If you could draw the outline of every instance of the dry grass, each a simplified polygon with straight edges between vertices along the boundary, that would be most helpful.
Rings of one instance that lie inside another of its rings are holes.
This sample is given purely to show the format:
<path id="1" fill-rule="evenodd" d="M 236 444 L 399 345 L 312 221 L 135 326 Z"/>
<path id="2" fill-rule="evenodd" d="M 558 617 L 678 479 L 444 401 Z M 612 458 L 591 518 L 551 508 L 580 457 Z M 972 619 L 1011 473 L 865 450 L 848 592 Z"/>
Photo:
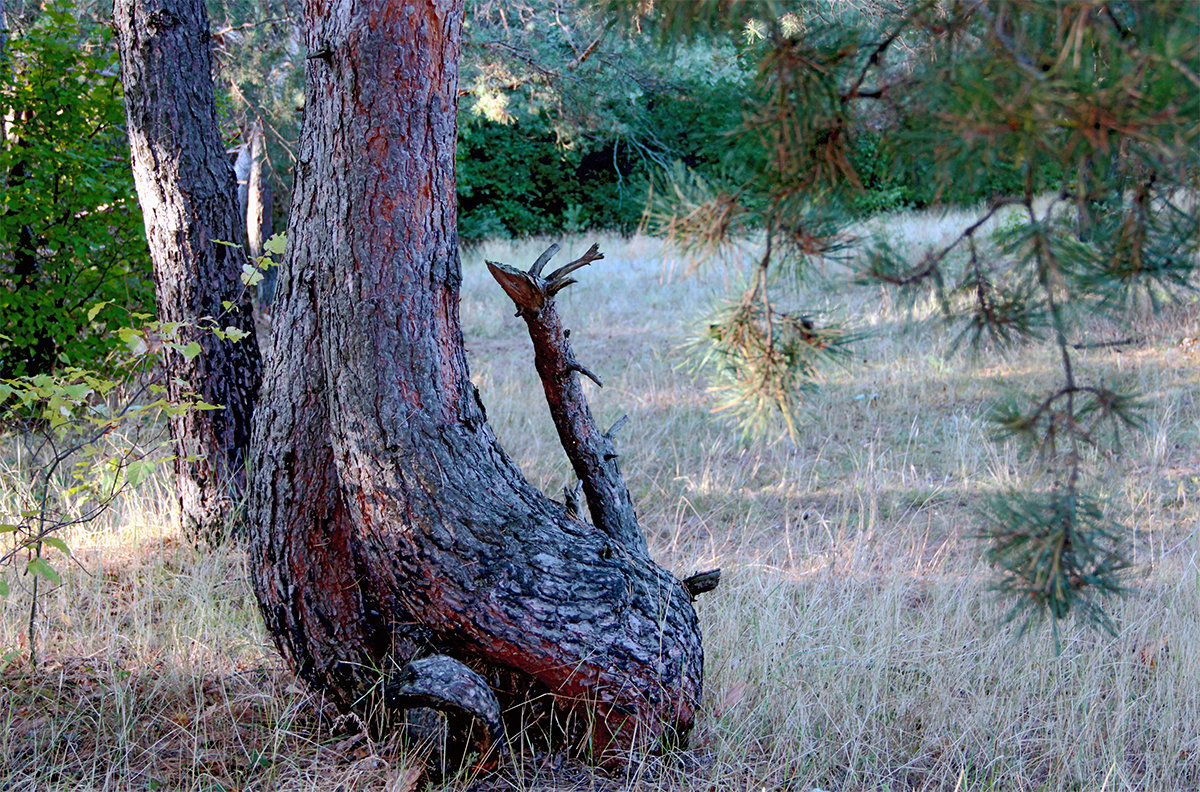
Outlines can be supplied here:
<path id="1" fill-rule="evenodd" d="M 972 533 L 972 508 L 989 492 L 1019 483 L 1022 469 L 1013 451 L 992 445 L 979 415 L 1000 386 L 1046 382 L 1055 374 L 1050 353 L 1032 348 L 1006 361 L 945 358 L 946 338 L 919 308 L 911 328 L 884 291 L 813 286 L 806 303 L 877 330 L 810 402 L 802 438 L 749 446 L 714 415 L 703 384 L 682 368 L 679 348 L 727 276 L 721 269 L 692 278 L 653 241 L 601 239 L 606 255 L 560 298 L 580 359 L 606 380 L 602 391 L 588 385 L 601 423 L 631 417 L 618 439 L 626 473 L 656 557 L 679 574 L 721 565 L 723 585 L 697 602 L 705 633 L 707 670 L 705 708 L 687 753 L 637 763 L 620 779 L 575 766 L 532 763 L 505 777 L 455 779 L 446 789 L 601 790 L 1189 790 L 1200 788 L 1200 366 L 1200 312 L 1194 303 L 1135 320 L 1136 344 L 1080 352 L 1086 370 L 1134 382 L 1152 401 L 1146 432 L 1129 438 L 1120 457 L 1095 460 L 1095 473 L 1134 535 L 1130 595 L 1112 608 L 1120 632 L 1113 638 L 1067 625 L 1060 655 L 1045 631 L 1022 636 L 1002 625 Z M 1 603 L 0 654 L 12 653 L 0 671 L 0 790 L 391 790 L 404 789 L 402 757 L 349 732 L 289 679 L 262 632 L 239 554 L 197 555 L 176 540 L 161 483 L 149 483 L 98 526 L 69 536 L 77 564 L 62 564 L 64 583 L 42 597 L 43 664 L 34 672 L 23 660 L 29 599 L 18 587 Z M 523 325 L 482 267 L 483 257 L 527 265 L 542 248 L 531 241 L 466 252 L 462 308 L 472 370 L 500 439 L 534 482 L 555 495 L 569 474 L 535 378 Z M 949 221 L 915 215 L 888 219 L 895 241 L 915 246 L 951 234 Z M 1096 339 L 1130 332 L 1096 323 Z M 563 256 L 581 251 L 590 240 L 572 240 Z"/>

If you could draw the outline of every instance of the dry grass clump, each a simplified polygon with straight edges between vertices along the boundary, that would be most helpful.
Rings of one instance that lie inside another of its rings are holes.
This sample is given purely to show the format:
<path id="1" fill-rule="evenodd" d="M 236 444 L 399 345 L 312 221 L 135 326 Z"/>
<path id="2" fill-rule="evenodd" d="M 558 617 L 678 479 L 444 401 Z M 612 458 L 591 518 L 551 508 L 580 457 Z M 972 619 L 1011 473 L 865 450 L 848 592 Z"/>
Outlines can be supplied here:
<path id="1" fill-rule="evenodd" d="M 1014 450 L 993 445 L 980 415 L 1001 388 L 1047 383 L 1055 374 L 1052 352 L 1030 348 L 1008 359 L 946 357 L 947 337 L 923 305 L 910 318 L 883 291 L 814 287 L 800 301 L 876 330 L 808 403 L 800 437 L 750 446 L 710 411 L 704 382 L 687 371 L 679 349 L 732 270 L 691 275 L 653 240 L 603 238 L 606 259 L 589 267 L 559 299 L 580 360 L 605 378 L 603 390 L 586 384 L 601 424 L 632 418 L 617 438 L 624 468 L 656 557 L 680 575 L 720 565 L 723 585 L 696 603 L 705 631 L 707 674 L 704 710 L 688 750 L 662 759 L 635 759 L 624 776 L 604 775 L 575 763 L 527 757 L 507 774 L 449 779 L 448 790 L 788 790 L 1190 790 L 1200 784 L 1200 482 L 1200 311 L 1193 302 L 1118 329 L 1098 321 L 1088 330 L 1097 340 L 1133 336 L 1134 343 L 1079 352 L 1084 368 L 1135 383 L 1150 401 L 1146 432 L 1127 438 L 1122 454 L 1092 462 L 1118 517 L 1134 528 L 1129 596 L 1111 608 L 1119 632 L 1114 638 L 1067 624 L 1059 654 L 1046 631 L 1022 635 L 1002 624 L 975 541 L 972 509 L 985 495 L 1021 484 L 1025 469 Z M 198 555 L 176 538 L 162 485 L 149 482 L 98 525 L 67 536 L 77 563 L 58 563 L 64 582 L 41 597 L 42 664 L 33 671 L 23 659 L 29 602 L 18 586 L 0 605 L 0 790 L 404 790 L 411 778 L 402 753 L 358 735 L 292 681 L 263 633 L 238 551 Z M 484 258 L 528 266 L 544 245 L 529 242 L 496 244 L 465 252 L 462 309 L 472 371 L 500 439 L 532 481 L 554 495 L 568 482 L 569 468 L 550 425 L 522 324 L 481 264 Z M 894 239 L 916 246 L 948 233 L 952 219 L 890 218 Z M 594 240 L 569 241 L 564 257 Z"/>

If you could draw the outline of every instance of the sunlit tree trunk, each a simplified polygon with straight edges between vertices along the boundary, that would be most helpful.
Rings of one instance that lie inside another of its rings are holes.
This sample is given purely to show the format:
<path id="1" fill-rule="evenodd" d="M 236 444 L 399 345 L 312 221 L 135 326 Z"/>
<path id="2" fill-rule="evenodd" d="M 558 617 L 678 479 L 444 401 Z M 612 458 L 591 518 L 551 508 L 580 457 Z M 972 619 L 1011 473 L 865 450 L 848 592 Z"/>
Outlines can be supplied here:
<path id="1" fill-rule="evenodd" d="M 251 162 L 247 180 L 246 222 L 247 234 L 247 249 L 250 255 L 256 258 L 263 255 L 265 238 L 270 234 L 270 198 L 263 171 L 263 162 L 265 143 L 261 120 L 256 120 L 252 126 L 250 136 L 250 152 Z"/>
<path id="2" fill-rule="evenodd" d="M 207 14 L 203 0 L 116 0 L 114 10 L 135 180 L 151 252 L 160 321 L 183 323 L 184 341 L 197 339 L 202 351 L 192 359 L 169 351 L 165 358 L 169 396 L 186 401 L 190 392 L 222 409 L 189 411 L 170 420 L 175 445 L 177 484 L 185 534 L 195 540 L 215 540 L 222 535 L 239 504 L 244 487 L 244 465 L 254 401 L 260 378 L 261 362 L 254 336 L 249 290 L 242 283 L 244 223 L 238 212 L 235 182 L 216 120 Z M 215 324 L 226 337 L 222 338 L 207 328 Z"/>
<path id="3" fill-rule="evenodd" d="M 468 373 L 458 315 L 460 275 L 456 236 L 455 131 L 462 1 L 327 3 L 311 0 L 306 5 L 307 87 L 287 250 L 277 287 L 274 335 L 255 424 L 250 500 L 252 576 L 268 629 L 302 678 L 349 708 L 393 670 L 421 657 L 446 656 L 475 669 L 507 699 L 549 691 L 562 709 L 584 716 L 593 750 L 641 746 L 691 727 L 701 692 L 702 654 L 697 620 L 685 585 L 650 560 L 642 538 L 626 526 L 610 531 L 582 523 L 529 484 L 496 442 Z"/>

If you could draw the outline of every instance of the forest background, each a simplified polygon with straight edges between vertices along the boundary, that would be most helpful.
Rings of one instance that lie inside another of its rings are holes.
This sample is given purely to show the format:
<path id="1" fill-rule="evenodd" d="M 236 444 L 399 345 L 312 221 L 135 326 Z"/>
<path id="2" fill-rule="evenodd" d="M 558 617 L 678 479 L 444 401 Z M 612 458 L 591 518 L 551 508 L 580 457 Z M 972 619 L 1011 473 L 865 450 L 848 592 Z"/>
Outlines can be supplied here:
<path id="1" fill-rule="evenodd" d="M 562 5 L 480 2 L 468 7 L 459 148 L 460 232 L 467 247 L 467 314 L 488 360 L 506 347 L 501 306 L 470 273 L 470 258 L 532 259 L 522 242 L 497 253 L 495 239 L 605 231 L 628 270 L 613 279 L 641 298 L 620 306 L 577 298 L 580 332 L 591 326 L 607 340 L 592 354 L 647 355 L 614 389 L 639 405 L 634 423 L 676 403 L 672 418 L 640 429 L 630 444 L 654 459 L 633 472 L 658 551 L 680 567 L 718 564 L 742 570 L 709 616 L 710 698 L 697 753 L 677 767 L 643 766 L 641 784 L 670 786 L 694 772 L 725 788 L 836 786 L 843 788 L 1062 788 L 1074 784 L 1167 790 L 1193 783 L 1197 741 L 1182 724 L 1195 721 L 1196 523 L 1195 301 L 1190 292 L 1195 252 L 1194 204 L 1172 234 L 1182 264 L 1121 310 L 1081 323 L 1076 357 L 1137 387 L 1147 411 L 1118 452 L 1097 451 L 1086 465 L 1134 540 L 1122 557 L 1133 599 L 1115 606 L 1114 639 L 1071 627 L 1048 648 L 996 625 L 1009 606 L 989 604 L 973 514 L 988 494 L 1027 487 L 1028 458 L 990 442 L 983 414 L 1003 401 L 982 385 L 1044 386 L 1052 364 L 1037 356 L 960 361 L 936 293 L 905 301 L 869 289 L 841 301 L 842 283 L 823 271 L 798 282 L 789 299 L 840 316 L 856 337 L 867 327 L 880 331 L 855 349 L 861 365 L 820 369 L 827 386 L 805 398 L 802 414 L 821 416 L 824 432 L 766 427 L 771 443 L 745 441 L 731 425 L 706 414 L 714 401 L 676 367 L 715 295 L 711 283 L 737 281 L 762 258 L 753 221 L 734 253 L 665 252 L 631 233 L 678 231 L 679 207 L 702 207 L 747 169 L 771 167 L 771 151 L 743 131 L 768 33 L 748 24 L 685 30 L 668 55 L 654 46 L 661 31 L 617 35 L 613 17 Z M 58 532 L 4 551 L 25 573 L 5 584 L 9 779 L 32 787 L 64 769 L 98 787 L 125 781 L 219 789 L 343 776 L 364 784 L 399 783 L 406 776 L 373 743 L 333 741 L 334 729 L 265 661 L 247 601 L 213 581 L 240 579 L 237 553 L 194 556 L 163 529 L 172 519 L 156 501 L 155 412 L 170 406 L 143 398 L 140 423 L 96 458 L 96 480 L 70 481 L 77 459 L 29 442 L 28 425 L 5 424 L 14 527 L 62 497 Z M 19 145 L 4 148 L 7 181 L 3 227 L 12 273 L 0 295 L 0 377 L 57 375 L 23 392 L 74 420 L 80 387 L 118 394 L 113 384 L 153 368 L 143 348 L 151 333 L 134 327 L 155 312 L 140 221 L 129 175 L 119 86 L 102 7 L 8 3 L 8 105 L 54 109 L 23 117 Z M 938 159 L 903 156 L 888 141 L 913 118 L 880 111 L 862 116 L 840 150 L 857 183 L 836 201 L 838 225 L 886 237 L 909 267 L 986 213 L 987 244 L 1012 251 L 1024 228 L 1020 215 L 990 211 L 997 198 L 1030 193 L 1029 159 L 996 154 L 967 178 L 948 179 Z M 304 58 L 288 7 L 228 3 L 211 7 L 222 111 L 231 149 L 245 143 L 256 120 L 266 131 L 265 161 L 276 196 L 287 196 Z M 523 374 L 480 361 L 474 371 L 501 405 L 495 418 L 511 449 L 549 492 L 564 482 L 532 409 L 520 407 Z M 181 651 L 153 634 L 199 598 L 204 643 L 245 646 L 223 657 Z M 44 640 L 59 664 L 57 694 L 38 673 L 14 670 Z M 97 706 L 87 689 L 99 683 L 143 711 L 135 717 Z M 1037 164 L 1037 185 L 1076 177 L 1077 161 L 1048 159 Z M 113 625 L 105 640 L 130 646 L 114 655 L 72 631 L 88 621 Z M 631 334 L 665 340 L 649 354 L 609 330 L 618 315 Z M 82 591 L 119 597 L 92 612 L 61 598 Z M 163 689 L 146 676 L 151 655 L 176 663 Z M 883 4 L 850 4 L 870 29 L 879 29 Z M 1186 142 L 1195 140 L 1195 100 L 1179 109 Z M 116 551 L 131 530 L 152 549 L 126 556 Z M 86 722 L 92 736 L 82 758 L 68 724 Z M 92 589 L 62 559 L 68 551 L 92 569 Z M 37 579 L 54 585 L 36 629 Z M 100 513 L 110 522 L 75 536 L 67 529 Z M 99 757 L 125 751 L 124 770 L 104 771 Z M 37 228 L 36 256 L 23 262 L 26 230 Z M 811 691 L 806 704 L 775 700 L 793 688 Z M 864 241 L 844 255 L 878 263 Z M 72 508 L 102 490 L 105 509 Z M 770 202 L 771 185 L 759 185 L 746 202 Z M 701 257 L 710 260 L 698 279 L 680 280 Z M 299 742 L 308 765 L 277 750 Z M 279 685 L 269 702 L 250 689 Z M 911 213 L 932 208 L 943 218 L 935 222 Z M 1010 723 L 1008 730 L 988 732 L 983 721 Z"/>

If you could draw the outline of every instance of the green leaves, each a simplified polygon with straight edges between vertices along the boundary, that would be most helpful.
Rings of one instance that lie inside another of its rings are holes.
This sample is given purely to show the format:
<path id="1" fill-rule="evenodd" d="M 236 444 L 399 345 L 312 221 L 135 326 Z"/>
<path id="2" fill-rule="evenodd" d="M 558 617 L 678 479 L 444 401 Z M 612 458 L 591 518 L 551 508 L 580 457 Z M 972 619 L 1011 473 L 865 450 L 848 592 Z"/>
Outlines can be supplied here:
<path id="1" fill-rule="evenodd" d="M 125 472 L 127 481 L 130 487 L 137 487 L 152 475 L 156 465 L 150 460 L 132 460 L 126 467 Z"/>
<path id="2" fill-rule="evenodd" d="M 61 578 L 57 571 L 41 557 L 34 557 L 27 562 L 26 567 L 27 573 L 41 577 L 56 585 L 61 582 Z"/>
<path id="3" fill-rule="evenodd" d="M 124 344 L 128 347 L 129 351 L 137 355 L 144 354 L 148 349 L 143 334 L 139 330 L 129 327 L 120 327 L 117 332 L 118 336 Z"/>
<path id="4" fill-rule="evenodd" d="M 264 274 L 258 267 L 251 263 L 242 264 L 242 273 L 240 277 L 243 284 L 250 286 L 255 286 L 263 280 Z"/>
<path id="5" fill-rule="evenodd" d="M 284 254 L 286 246 L 286 236 L 282 233 L 277 233 L 268 238 L 264 243 L 264 250 L 273 257 L 278 257 Z"/>
<path id="6" fill-rule="evenodd" d="M 123 342 L 109 333 L 128 319 L 130 311 L 154 305 L 143 227 L 125 154 L 124 112 L 116 66 L 116 48 L 110 44 L 108 29 L 90 24 L 61 0 L 41 9 L 36 26 L 12 32 L 6 46 L 10 68 L 0 68 L 0 104 L 6 112 L 5 145 L 0 146 L 0 171 L 6 187 L 0 193 L 0 298 L 0 378 L 50 372 L 72 362 L 103 369 L 109 352 Z"/>
<path id="7" fill-rule="evenodd" d="M 60 538 L 53 536 L 43 536 L 40 541 L 45 545 L 58 550 L 66 555 L 70 555 L 70 551 L 66 543 Z"/>
<path id="8" fill-rule="evenodd" d="M 179 353 L 190 360 L 202 353 L 202 342 L 182 338 L 217 330 L 175 322 L 148 322 L 139 327 L 121 327 L 114 335 L 122 345 L 107 357 L 106 373 L 67 365 L 58 371 L 0 380 L 0 441 L 26 450 L 12 468 L 5 470 L 6 485 L 17 484 L 5 493 L 22 505 L 16 517 L 1 515 L 0 571 L 23 560 L 25 573 L 58 585 L 61 576 L 42 553 L 53 550 L 69 556 L 70 547 L 58 532 L 70 525 L 85 524 L 103 512 L 123 491 L 145 485 L 163 462 L 172 460 L 154 453 L 165 442 L 163 417 L 220 408 L 183 389 L 178 381 L 165 384 L 154 380 L 160 374 L 159 355 Z M 238 338 L 246 334 L 231 326 L 221 333 Z M 0 595 L 8 593 L 8 584 L 0 580 Z M 110 372 L 123 372 L 123 379 L 114 379 Z M 95 316 L 104 306 L 93 306 Z"/>
<path id="9" fill-rule="evenodd" d="M 247 337 L 249 333 L 233 326 L 227 326 L 223 329 L 214 328 L 212 331 L 215 336 L 222 340 L 228 340 L 234 342 L 238 342 Z"/>
<path id="10" fill-rule="evenodd" d="M 109 303 L 107 300 L 94 305 L 87 311 L 87 317 L 89 322 L 94 321 L 96 317 Z"/>

